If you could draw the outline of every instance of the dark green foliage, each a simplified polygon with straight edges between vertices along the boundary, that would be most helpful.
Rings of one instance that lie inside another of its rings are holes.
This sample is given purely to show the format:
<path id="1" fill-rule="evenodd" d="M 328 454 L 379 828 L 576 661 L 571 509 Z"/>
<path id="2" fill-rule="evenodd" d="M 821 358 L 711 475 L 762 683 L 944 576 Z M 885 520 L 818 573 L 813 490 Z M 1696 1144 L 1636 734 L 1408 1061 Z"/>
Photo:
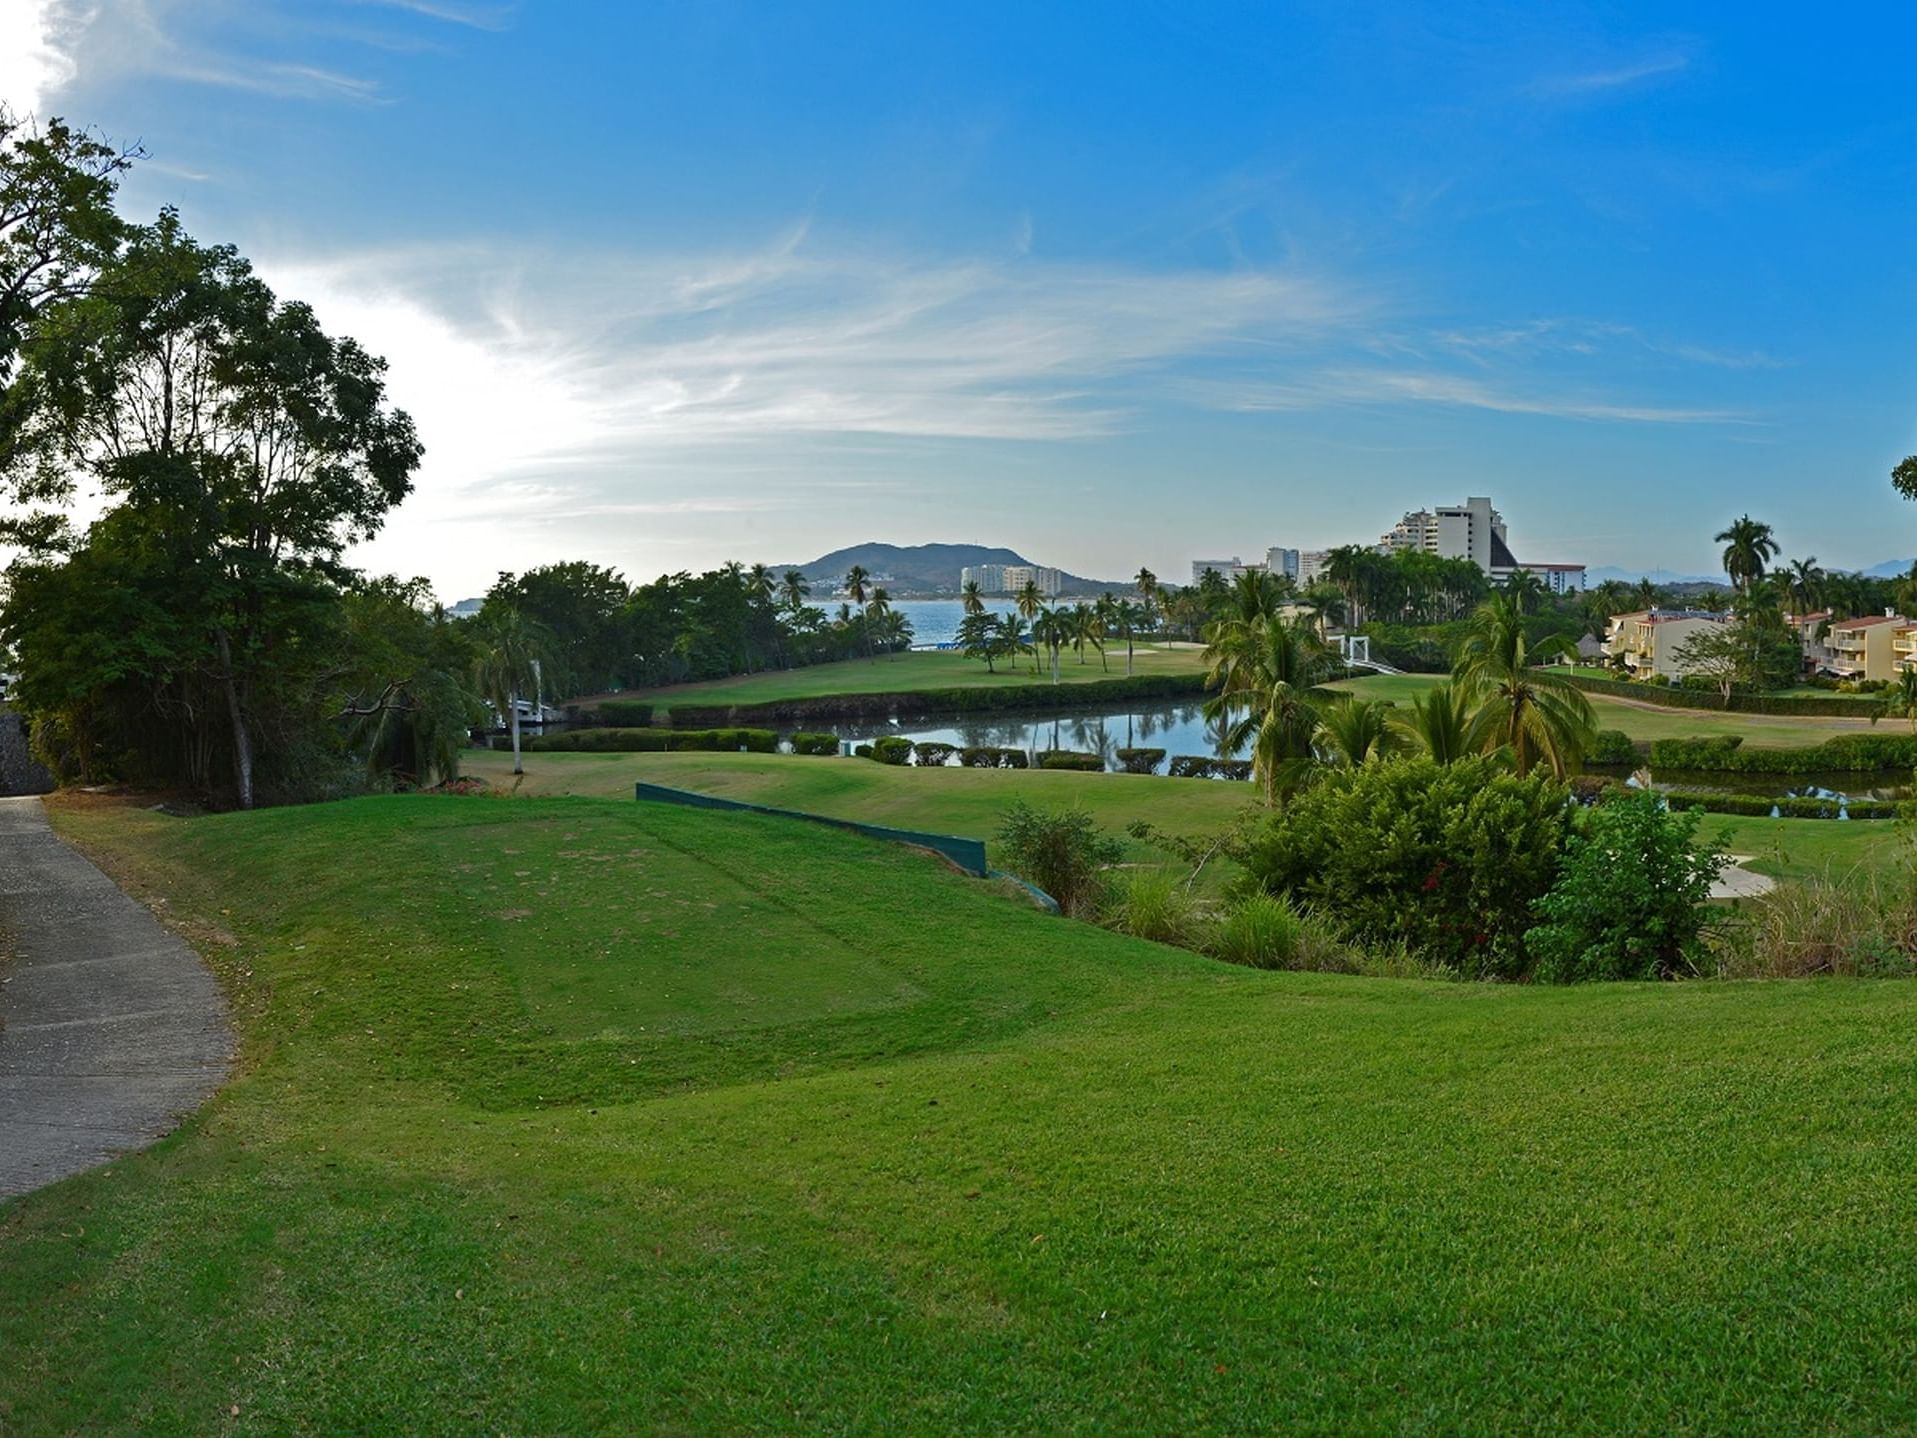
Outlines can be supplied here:
<path id="1" fill-rule="evenodd" d="M 743 728 L 684 730 L 645 727 L 641 728 L 596 728 L 533 736 L 525 740 L 522 747 L 531 752 L 665 752 L 694 751 L 776 753 L 779 738 L 773 731 Z"/>
<path id="2" fill-rule="evenodd" d="M 1525 935 L 1537 978 L 1551 982 L 1669 978 L 1699 971 L 1704 958 L 1702 937 L 1710 888 L 1724 863 L 1721 849 L 1703 849 L 1695 842 L 1700 814 L 1668 808 L 1657 794 L 1641 791 L 1622 795 L 1589 812 L 1569 838 L 1561 873 L 1536 908 L 1543 922 Z"/>
<path id="3" fill-rule="evenodd" d="M 1252 881 L 1270 893 L 1288 895 L 1320 911 L 1354 943 L 1388 946 L 1401 942 L 1421 960 L 1450 967 L 1466 978 L 1520 978 L 1529 968 L 1523 934 L 1533 921 L 1533 905 L 1553 883 L 1573 811 L 1566 789 L 1540 772 L 1523 779 L 1486 759 L 1470 758 L 1447 766 L 1418 758 L 1330 771 L 1294 798 L 1250 842 L 1243 864 Z"/>
<path id="4" fill-rule="evenodd" d="M 1039 810 L 1018 799 L 1007 808 L 994 841 L 995 858 L 1008 869 L 1052 896 L 1066 915 L 1083 913 L 1094 907 L 1101 884 L 1101 870 L 1124 857 L 1124 842 L 1098 829 L 1084 809 Z"/>
<path id="5" fill-rule="evenodd" d="M 926 741 L 917 743 L 913 746 L 917 764 L 921 766 L 945 766 L 959 752 L 960 746 L 940 741 Z"/>
<path id="6" fill-rule="evenodd" d="M 959 762 L 963 767 L 1022 769 L 1029 767 L 1028 755 L 1022 749 L 987 746 L 970 746 L 959 749 Z"/>
<path id="7" fill-rule="evenodd" d="M 913 746 L 911 741 L 899 736 L 880 736 L 871 742 L 871 757 L 881 763 L 898 766 L 907 764 L 912 756 Z"/>
<path id="8" fill-rule="evenodd" d="M 589 710 L 592 722 L 613 727 L 633 727 L 651 725 L 654 707 L 651 703 L 637 700 L 607 699 L 599 702 Z"/>
<path id="9" fill-rule="evenodd" d="M 1038 754 L 1038 765 L 1041 769 L 1092 772 L 1103 772 L 1106 764 L 1098 753 L 1064 750 L 1047 750 Z"/>
<path id="10" fill-rule="evenodd" d="M 1614 765 L 1623 766 L 1634 765 L 1638 760 L 1638 751 L 1630 736 L 1623 731 L 1612 729 L 1597 730 L 1592 746 L 1585 755 L 1585 763 L 1595 765 Z"/>
<path id="11" fill-rule="evenodd" d="M 1248 781 L 1253 777 L 1254 761 L 1200 756 L 1181 755 L 1172 757 L 1168 767 L 1170 777 L 1223 779 L 1237 781 Z"/>
<path id="12" fill-rule="evenodd" d="M 871 744 L 867 743 L 862 743 L 855 746 L 853 753 L 855 757 L 868 758 L 872 757 L 873 750 Z"/>
<path id="13" fill-rule="evenodd" d="M 1730 712 L 1806 717 L 1869 717 L 1873 706 L 1866 701 L 1839 697 L 1825 698 L 1812 696 L 1733 693 L 1727 698 L 1717 691 L 1688 690 L 1663 684 L 1604 679 L 1577 672 L 1565 675 L 1570 684 L 1587 692 L 1605 694 L 1665 707 L 1692 709 L 1718 709 Z"/>
<path id="14" fill-rule="evenodd" d="M 1838 735 L 1818 745 L 1789 748 L 1743 748 L 1740 736 L 1657 740 L 1650 747 L 1650 757 L 1654 770 L 1759 774 L 1803 774 L 1834 771 L 1863 772 L 1909 771 L 1917 767 L 1917 735 L 1879 733 Z"/>
<path id="15" fill-rule="evenodd" d="M 744 706 L 708 705 L 673 706 L 668 712 L 674 726 L 693 727 L 722 723 L 803 724 L 809 722 L 936 718 L 978 713 L 1013 712 L 1101 706 L 1123 701 L 1183 698 L 1206 692 L 1202 673 L 1119 677 L 1068 684 L 1023 684 L 991 688 L 952 688 L 890 693 L 836 695 Z"/>
<path id="16" fill-rule="evenodd" d="M 1124 772 L 1135 774 L 1148 774 L 1156 772 L 1157 766 L 1165 760 L 1167 752 L 1164 748 L 1137 747 L 1116 749 L 1115 754 Z"/>
<path id="17" fill-rule="evenodd" d="M 840 754 L 842 742 L 839 737 L 831 734 L 798 732 L 791 736 L 790 741 L 793 753 L 797 755 L 824 756 L 836 756 Z"/>

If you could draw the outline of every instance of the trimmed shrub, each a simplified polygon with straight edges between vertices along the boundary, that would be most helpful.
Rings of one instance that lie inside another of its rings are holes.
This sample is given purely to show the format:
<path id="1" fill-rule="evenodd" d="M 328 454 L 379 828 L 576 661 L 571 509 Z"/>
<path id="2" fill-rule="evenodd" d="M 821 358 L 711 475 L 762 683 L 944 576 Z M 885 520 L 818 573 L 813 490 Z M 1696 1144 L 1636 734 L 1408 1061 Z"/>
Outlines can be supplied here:
<path id="1" fill-rule="evenodd" d="M 1588 814 L 1583 825 L 1569 836 L 1564 869 L 1536 907 L 1543 921 L 1525 935 L 1537 978 L 1550 982 L 1670 978 L 1698 972 L 1708 962 L 1702 938 L 1711 886 L 1725 862 L 1721 847 L 1701 848 L 1695 841 L 1701 814 L 1668 809 L 1653 792 L 1637 791 L 1616 798 Z"/>
<path id="2" fill-rule="evenodd" d="M 826 756 L 838 756 L 841 752 L 841 741 L 836 735 L 816 733 L 796 732 L 790 738 L 793 753 L 799 755 Z"/>
<path id="3" fill-rule="evenodd" d="M 862 743 L 855 746 L 853 753 L 855 757 L 867 758 L 871 758 L 873 754 L 873 749 L 871 744 L 867 743 Z"/>
<path id="4" fill-rule="evenodd" d="M 1584 757 L 1587 764 L 1610 766 L 1630 766 L 1637 763 L 1639 756 L 1637 747 L 1628 734 L 1620 730 L 1605 729 L 1597 731 L 1593 742 Z"/>
<path id="5" fill-rule="evenodd" d="M 1167 751 L 1162 748 L 1119 748 L 1114 753 L 1124 772 L 1135 774 L 1150 774 L 1155 772 L 1158 765 L 1165 760 Z"/>
<path id="6" fill-rule="evenodd" d="M 911 758 L 913 747 L 912 742 L 900 736 L 884 736 L 873 739 L 871 746 L 871 757 L 882 764 L 898 766 L 907 764 Z"/>
<path id="7" fill-rule="evenodd" d="M 647 726 L 652 723 L 654 706 L 649 702 L 633 700 L 608 699 L 601 701 L 589 711 L 595 724 L 612 727 L 632 727 Z"/>
<path id="8" fill-rule="evenodd" d="M 1066 915 L 1082 914 L 1096 906 L 1103 867 L 1117 862 L 1124 855 L 1124 842 L 1099 830 L 1084 809 L 1040 810 L 1016 800 L 1005 811 L 994 843 L 1001 862 L 1010 870 L 1052 896 Z"/>
<path id="9" fill-rule="evenodd" d="M 1172 757 L 1167 771 L 1171 777 L 1204 778 L 1235 780 L 1250 780 L 1254 766 L 1253 761 L 1184 755 Z"/>
<path id="10" fill-rule="evenodd" d="M 1540 772 L 1523 779 L 1481 757 L 1442 766 L 1422 757 L 1330 771 L 1295 797 L 1250 840 L 1242 863 L 1254 884 L 1317 910 L 1346 941 L 1365 947 L 1404 945 L 1421 961 L 1445 965 L 1466 978 L 1521 978 L 1530 966 L 1524 935 L 1534 922 L 1533 906 L 1554 884 L 1575 811 L 1567 790 Z"/>
<path id="11" fill-rule="evenodd" d="M 1050 770 L 1066 770 L 1088 772 L 1103 772 L 1105 767 L 1102 757 L 1095 753 L 1080 751 L 1052 750 L 1038 753 L 1038 768 Z"/>
<path id="12" fill-rule="evenodd" d="M 923 741 L 913 745 L 917 763 L 921 766 L 937 767 L 946 765 L 959 751 L 959 746 L 941 741 Z"/>
<path id="13" fill-rule="evenodd" d="M 963 767 L 1025 769 L 1029 764 L 1027 754 L 1021 749 L 986 746 L 963 747 L 959 751 L 959 762 Z"/>
<path id="14" fill-rule="evenodd" d="M 1909 771 L 1917 766 L 1917 734 L 1839 734 L 1819 745 L 1782 749 L 1743 748 L 1739 736 L 1687 739 L 1662 739 L 1650 745 L 1652 768 L 1681 771 L 1759 774 L 1790 774 L 1834 771 L 1865 772 Z"/>

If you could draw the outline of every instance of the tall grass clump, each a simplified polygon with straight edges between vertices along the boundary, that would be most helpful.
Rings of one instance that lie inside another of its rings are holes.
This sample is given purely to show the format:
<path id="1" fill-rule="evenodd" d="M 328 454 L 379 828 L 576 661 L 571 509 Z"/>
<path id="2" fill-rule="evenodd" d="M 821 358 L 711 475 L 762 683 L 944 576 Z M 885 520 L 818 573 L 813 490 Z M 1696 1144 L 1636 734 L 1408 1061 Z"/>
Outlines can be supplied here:
<path id="1" fill-rule="evenodd" d="M 1295 904 L 1288 896 L 1253 892 L 1239 898 L 1218 923 L 1208 948 L 1219 959 L 1253 968 L 1349 973 L 1357 971 L 1356 956 L 1315 912 Z"/>
<path id="2" fill-rule="evenodd" d="M 1826 875 L 1783 886 L 1743 906 L 1741 924 L 1727 925 L 1713 939 L 1717 976 L 1729 978 L 1917 977 L 1917 874 L 1903 873 L 1886 876 L 1864 870 L 1840 879 Z"/>
<path id="3" fill-rule="evenodd" d="M 1199 924 L 1188 887 L 1165 869 L 1143 868 L 1114 874 L 1108 882 L 1105 916 L 1108 926 L 1140 939 L 1192 948 Z"/>

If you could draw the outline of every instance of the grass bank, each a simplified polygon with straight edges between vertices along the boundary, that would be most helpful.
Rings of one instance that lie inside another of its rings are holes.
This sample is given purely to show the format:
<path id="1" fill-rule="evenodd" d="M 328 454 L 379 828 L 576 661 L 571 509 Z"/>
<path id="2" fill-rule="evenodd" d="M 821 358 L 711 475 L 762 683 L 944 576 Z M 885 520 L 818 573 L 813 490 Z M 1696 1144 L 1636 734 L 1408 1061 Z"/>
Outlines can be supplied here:
<path id="1" fill-rule="evenodd" d="M 597 801 L 400 798 L 182 822 L 138 811 L 63 811 L 58 822 L 196 933 L 235 994 L 244 1072 L 176 1139 L 0 1211 L 0 1426 L 13 1433 L 88 1431 L 1337 1431 L 1882 1431 L 1917 1424 L 1917 1238 L 1895 1197 L 1917 1180 L 1917 1137 L 1888 1095 L 1908 1087 L 1917 984 L 1851 981 L 1534 989 L 1250 973 L 1041 915 L 906 851 L 773 821 Z"/>

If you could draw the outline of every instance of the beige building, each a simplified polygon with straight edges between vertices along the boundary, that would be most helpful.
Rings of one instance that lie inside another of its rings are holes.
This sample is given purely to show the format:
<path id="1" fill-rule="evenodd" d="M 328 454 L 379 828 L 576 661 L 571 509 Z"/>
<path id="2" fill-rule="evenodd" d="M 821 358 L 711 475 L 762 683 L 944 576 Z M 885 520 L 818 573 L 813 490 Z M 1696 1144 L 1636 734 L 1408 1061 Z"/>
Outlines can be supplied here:
<path id="1" fill-rule="evenodd" d="M 1898 637 L 1912 628 L 1911 621 L 1899 615 L 1885 614 L 1831 622 L 1826 635 L 1829 657 L 1820 661 L 1823 670 L 1840 678 L 1855 680 L 1893 680 L 1902 661 L 1910 657 L 1908 650 L 1900 654 L 1895 647 Z"/>
<path id="2" fill-rule="evenodd" d="M 1611 617 L 1604 642 L 1605 655 L 1635 677 L 1654 676 L 1671 682 L 1683 677 L 1676 655 L 1694 635 L 1727 622 L 1723 614 L 1704 611 L 1646 610 Z"/>

